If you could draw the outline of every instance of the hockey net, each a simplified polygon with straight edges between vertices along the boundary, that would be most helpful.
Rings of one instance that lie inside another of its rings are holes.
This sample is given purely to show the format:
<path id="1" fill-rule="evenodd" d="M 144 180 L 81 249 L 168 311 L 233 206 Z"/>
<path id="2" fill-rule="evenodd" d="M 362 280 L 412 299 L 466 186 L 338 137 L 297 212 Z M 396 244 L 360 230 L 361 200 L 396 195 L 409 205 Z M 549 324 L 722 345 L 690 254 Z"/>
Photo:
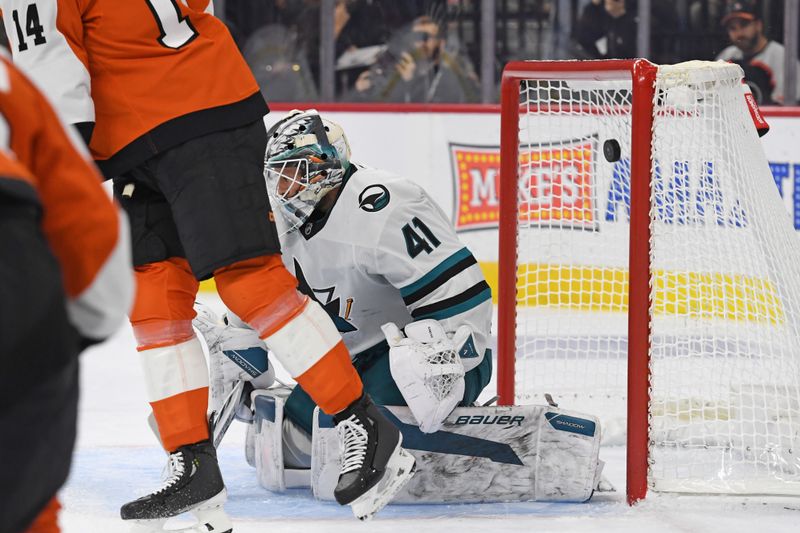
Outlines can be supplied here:
<path id="1" fill-rule="evenodd" d="M 563 407 L 600 416 L 606 443 L 628 442 L 628 497 L 635 502 L 647 491 L 800 495 L 800 245 L 778 191 L 742 95 L 740 67 L 731 64 L 699 62 L 657 67 L 645 61 L 605 61 L 597 62 L 522 62 L 509 64 L 504 74 L 501 201 L 498 387 L 503 403 L 540 403 L 547 392 Z"/>

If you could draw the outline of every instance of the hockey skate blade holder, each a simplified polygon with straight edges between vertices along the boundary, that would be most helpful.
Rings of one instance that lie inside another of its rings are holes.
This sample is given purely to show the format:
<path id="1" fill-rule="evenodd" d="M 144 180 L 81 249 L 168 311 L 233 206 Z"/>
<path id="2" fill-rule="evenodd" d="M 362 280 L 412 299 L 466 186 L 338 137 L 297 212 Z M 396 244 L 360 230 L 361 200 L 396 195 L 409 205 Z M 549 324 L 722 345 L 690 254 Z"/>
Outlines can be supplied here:
<path id="1" fill-rule="evenodd" d="M 196 523 L 188 526 L 176 528 L 166 524 L 174 518 L 165 518 L 149 520 L 131 520 L 130 533 L 226 533 L 233 533 L 233 527 L 232 522 L 221 506 L 226 502 L 226 493 L 221 493 L 216 497 L 209 500 L 200 507 L 191 510 L 187 512 L 195 517 Z"/>
<path id="2" fill-rule="evenodd" d="M 366 493 L 349 504 L 354 515 L 361 521 L 370 520 L 398 494 L 413 476 L 416 470 L 416 460 L 410 453 L 402 448 L 402 435 L 397 445 L 396 453 L 392 456 L 386 466 L 384 475 L 379 482 Z"/>

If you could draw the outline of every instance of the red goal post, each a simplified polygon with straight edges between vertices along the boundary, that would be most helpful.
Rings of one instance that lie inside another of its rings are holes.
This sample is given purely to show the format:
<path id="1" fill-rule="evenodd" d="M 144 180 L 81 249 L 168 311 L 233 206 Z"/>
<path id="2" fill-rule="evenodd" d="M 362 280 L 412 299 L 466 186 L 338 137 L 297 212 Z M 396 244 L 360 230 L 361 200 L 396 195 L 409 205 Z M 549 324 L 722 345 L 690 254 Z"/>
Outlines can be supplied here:
<path id="1" fill-rule="evenodd" d="M 611 60 L 605 61 L 529 61 L 508 63 L 504 69 L 501 84 L 501 144 L 500 225 L 498 299 L 498 326 L 498 392 L 500 405 L 514 404 L 515 320 L 507 319 L 516 315 L 517 270 L 518 164 L 520 97 L 520 81 L 530 79 L 551 79 L 555 76 L 561 79 L 631 79 L 633 86 L 632 119 L 633 136 L 638 147 L 631 152 L 631 232 L 629 262 L 630 279 L 628 385 L 630 399 L 628 403 L 627 490 L 629 504 L 645 497 L 647 489 L 647 446 L 649 327 L 649 211 L 651 154 L 650 141 L 656 66 L 645 60 Z"/>

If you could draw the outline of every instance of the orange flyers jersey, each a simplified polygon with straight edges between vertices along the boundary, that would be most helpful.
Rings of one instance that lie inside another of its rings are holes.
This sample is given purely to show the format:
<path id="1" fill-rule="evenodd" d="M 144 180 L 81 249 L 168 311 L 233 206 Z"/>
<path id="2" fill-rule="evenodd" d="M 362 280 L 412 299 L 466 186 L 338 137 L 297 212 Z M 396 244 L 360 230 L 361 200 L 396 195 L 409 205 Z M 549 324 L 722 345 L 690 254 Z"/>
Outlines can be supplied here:
<path id="1" fill-rule="evenodd" d="M 185 141 L 211 132 L 243 126 L 262 118 L 268 110 L 253 76 L 224 24 L 208 12 L 209 0 L 2 0 L 4 22 L 9 33 L 27 49 L 15 52 L 15 58 L 34 53 L 37 48 L 61 46 L 61 52 L 68 51 L 78 59 L 71 64 L 88 67 L 96 125 L 90 146 L 93 156 L 108 178 L 123 173 L 159 153 Z M 74 84 L 78 76 L 62 78 L 54 70 L 51 79 L 43 84 Z M 20 4 L 10 13 L 7 4 Z"/>
<path id="2" fill-rule="evenodd" d="M 35 187 L 35 181 L 29 172 L 8 152 L 0 148 L 0 197 L 10 197 L 39 204 L 39 202 Z"/>
<path id="3" fill-rule="evenodd" d="M 62 269 L 70 319 L 82 335 L 95 339 L 106 338 L 120 325 L 130 307 L 133 295 L 133 280 L 127 223 L 102 186 L 100 174 L 89 160 L 85 147 L 71 128 L 64 129 L 57 115 L 34 85 L 4 57 L 0 57 L 0 151 L 4 160 L 0 166 L 0 194 L 19 200 L 38 203 L 42 210 L 42 230 Z"/>

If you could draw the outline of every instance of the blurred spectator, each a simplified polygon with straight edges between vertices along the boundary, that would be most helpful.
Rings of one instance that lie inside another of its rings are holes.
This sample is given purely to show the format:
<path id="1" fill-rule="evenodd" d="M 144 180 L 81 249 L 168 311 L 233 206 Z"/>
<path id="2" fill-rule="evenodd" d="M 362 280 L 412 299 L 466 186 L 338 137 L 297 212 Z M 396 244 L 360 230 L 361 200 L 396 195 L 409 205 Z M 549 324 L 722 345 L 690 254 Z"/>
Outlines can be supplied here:
<path id="1" fill-rule="evenodd" d="M 448 42 L 445 32 L 446 25 L 441 20 L 428 15 L 416 18 L 409 28 L 402 30 L 390 40 L 385 51 L 378 57 L 374 65 L 359 76 L 349 96 L 350 100 L 393 102 L 437 102 L 456 103 L 479 102 L 480 85 L 471 63 L 458 49 L 457 41 L 453 38 Z"/>
<path id="2" fill-rule="evenodd" d="M 578 46 L 577 55 L 579 59 L 625 59 L 637 57 L 637 27 L 638 23 L 637 4 L 636 0 L 591 0 L 581 14 L 575 29 L 575 40 Z M 674 2 L 667 0 L 653 0 L 651 7 L 652 35 L 650 59 L 658 63 L 667 63 L 674 62 L 673 52 L 670 47 L 672 39 L 661 39 L 665 35 L 675 34 L 678 24 L 678 17 Z"/>
<path id="3" fill-rule="evenodd" d="M 272 24 L 277 24 L 287 27 L 292 27 L 302 20 L 308 25 L 308 17 L 311 13 L 312 3 L 317 3 L 318 0 L 226 0 L 225 4 L 224 13 L 217 13 L 217 16 L 223 19 L 241 50 L 249 38 L 255 31 Z M 318 16 L 312 23 L 318 25 Z"/>
<path id="4" fill-rule="evenodd" d="M 721 21 L 722 26 L 726 29 L 732 45 L 726 48 L 718 55 L 717 59 L 734 62 L 741 65 L 745 73 L 745 78 L 759 104 L 781 104 L 784 100 L 783 90 L 784 78 L 784 59 L 785 51 L 782 45 L 765 37 L 763 21 L 754 1 L 739 0 L 729 4 Z"/>
<path id="5" fill-rule="evenodd" d="M 636 56 L 637 17 L 634 10 L 626 8 L 626 0 L 592 0 L 584 9 L 578 21 L 575 33 L 575 38 L 582 51 L 583 58 L 599 59 L 608 58 L 632 58 Z"/>
<path id="6" fill-rule="evenodd" d="M 682 61 L 695 59 L 704 60 L 713 60 L 723 48 L 728 45 L 728 38 L 726 33 L 720 25 L 726 3 L 725 0 L 692 0 L 684 8 L 682 3 L 677 4 L 681 12 L 680 31 L 668 37 L 676 41 L 676 61 Z"/>
<path id="7" fill-rule="evenodd" d="M 693 0 L 690 5 L 688 12 L 689 19 L 688 22 L 689 29 L 693 31 L 714 31 L 717 29 L 710 25 L 716 26 L 717 22 L 723 15 L 723 11 L 725 7 L 725 0 Z"/>
<path id="8" fill-rule="evenodd" d="M 320 0 L 226 0 L 225 20 L 270 101 L 309 101 L 318 98 L 319 88 Z M 339 94 L 353 85 L 357 77 L 374 63 L 376 58 L 386 47 L 393 30 L 408 24 L 421 13 L 434 11 L 445 5 L 445 0 L 406 0 L 399 2 L 392 0 L 336 0 L 333 18 L 338 89 Z"/>
<path id="9" fill-rule="evenodd" d="M 372 0 L 337 0 L 334 16 L 334 27 L 336 67 L 340 93 L 353 85 L 357 77 L 372 64 L 379 53 L 384 50 L 393 30 L 411 21 L 415 15 L 402 12 L 404 7 L 408 7 L 405 2 L 391 2 Z"/>
<path id="10" fill-rule="evenodd" d="M 404 1 L 400 2 L 385 0 L 337 0 L 334 19 L 334 29 L 336 40 L 336 58 L 348 50 L 379 44 L 385 44 L 389 39 L 393 30 L 411 22 L 414 18 L 424 11 L 416 9 L 413 2 Z"/>
<path id="11" fill-rule="evenodd" d="M 242 50 L 244 56 L 265 96 L 268 101 L 296 101 L 307 102 L 316 100 L 318 95 L 304 47 L 300 44 L 296 30 L 277 24 L 270 24 L 257 30 L 250 36 Z"/>

